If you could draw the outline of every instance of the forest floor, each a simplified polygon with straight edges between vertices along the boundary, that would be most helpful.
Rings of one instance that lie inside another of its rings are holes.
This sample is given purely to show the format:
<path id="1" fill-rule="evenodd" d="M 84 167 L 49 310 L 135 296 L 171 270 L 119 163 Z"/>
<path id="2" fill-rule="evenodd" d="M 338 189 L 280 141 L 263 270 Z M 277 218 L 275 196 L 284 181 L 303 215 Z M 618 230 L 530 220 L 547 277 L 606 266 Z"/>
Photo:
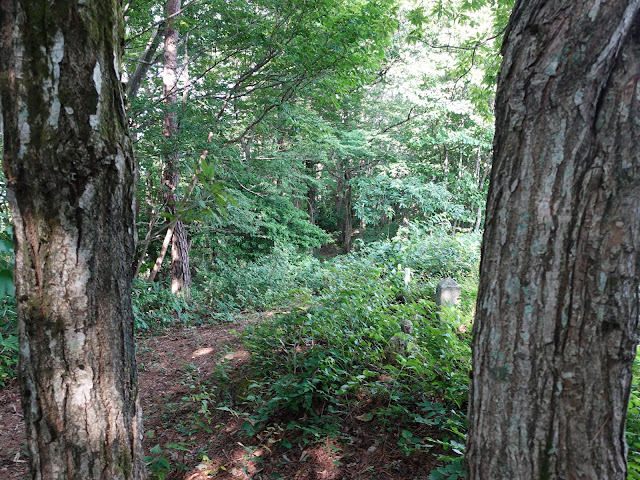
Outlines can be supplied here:
<path id="1" fill-rule="evenodd" d="M 254 436 L 246 434 L 246 420 L 241 411 L 234 411 L 237 393 L 247 381 L 244 374 L 250 354 L 244 348 L 239 333 L 252 323 L 269 320 L 276 312 L 237 316 L 235 322 L 182 327 L 137 339 L 140 387 L 145 429 L 144 447 L 150 461 L 149 471 L 169 480 L 241 479 L 330 480 L 344 479 L 373 480 L 415 479 L 426 480 L 431 469 L 435 467 L 434 457 L 424 452 L 405 455 L 391 434 L 374 421 L 366 421 L 354 413 L 348 416 L 334 435 L 318 436 L 311 442 L 299 432 L 274 426 Z M 0 479 L 16 480 L 28 478 L 25 458 L 25 433 L 17 384 L 15 380 L 0 391 Z M 222 398 L 228 407 L 216 408 Z"/>

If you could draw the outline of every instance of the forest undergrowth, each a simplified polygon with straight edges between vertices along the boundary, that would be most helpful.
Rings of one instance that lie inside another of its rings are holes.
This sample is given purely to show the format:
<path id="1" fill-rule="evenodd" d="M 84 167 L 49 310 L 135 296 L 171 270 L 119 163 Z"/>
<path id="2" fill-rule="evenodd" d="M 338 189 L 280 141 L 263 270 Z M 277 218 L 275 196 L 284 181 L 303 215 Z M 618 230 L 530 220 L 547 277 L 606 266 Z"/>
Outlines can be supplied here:
<path id="1" fill-rule="evenodd" d="M 212 319 L 231 322 L 238 313 L 278 309 L 281 313 L 247 328 L 242 335 L 250 360 L 233 382 L 233 395 L 199 393 L 199 399 L 240 419 L 247 438 L 278 438 L 274 432 L 287 432 L 275 448 L 295 448 L 291 440 L 307 445 L 327 443 L 328 439 L 344 446 L 358 436 L 343 427 L 352 421 L 380 433 L 380 442 L 390 444 L 408 459 L 422 455 L 433 459 L 438 465 L 423 474 L 426 479 L 464 479 L 463 465 L 470 356 L 470 341 L 476 299 L 480 236 L 472 235 L 427 235 L 417 230 L 402 232 L 393 239 L 362 245 L 354 252 L 325 261 L 281 248 L 256 262 L 237 264 L 218 264 L 214 270 L 204 270 L 199 279 L 198 301 L 171 306 L 166 300 L 157 301 L 157 309 L 142 304 L 154 298 L 148 291 L 138 298 L 138 321 L 143 328 L 165 319 L 167 305 L 188 323 Z M 629 479 L 640 479 L 640 356 L 636 361 L 628 423 Z M 463 286 L 460 305 L 453 308 L 438 308 L 434 302 L 436 284 L 445 277 L 452 277 Z M 400 324 L 407 319 L 413 323 L 413 333 L 405 338 L 406 349 L 401 355 L 388 351 L 389 339 L 400 334 Z M 405 268 L 412 270 L 410 283 L 405 284 Z"/>
<path id="2" fill-rule="evenodd" d="M 281 248 L 255 262 L 216 264 L 209 268 L 198 267 L 190 301 L 173 296 L 159 284 L 136 283 L 134 301 L 142 378 L 146 369 L 155 371 L 149 393 L 146 424 L 147 467 L 153 479 L 202 478 L 419 478 L 455 480 L 465 478 L 463 468 L 471 336 L 479 263 L 479 235 L 424 235 L 414 232 L 403 232 L 391 240 L 362 245 L 354 252 L 327 260 Z M 629 479 L 640 479 L 640 357 L 636 358 L 627 429 L 629 449 Z M 0 341 L 0 380 L 3 386 L 13 378 L 16 361 L 15 307 L 6 295 Z M 463 286 L 460 305 L 443 309 L 433 303 L 436 284 L 449 276 Z M 214 460 L 216 451 L 230 451 L 230 445 L 241 450 L 242 462 Z M 390 351 L 389 340 L 396 335 L 404 339 L 401 353 Z M 401 334 L 400 325 L 408 319 L 414 324 L 412 334 Z M 196 353 L 202 351 L 218 360 L 206 366 Z M 313 470 L 320 460 L 322 454 L 329 467 Z M 153 386 L 165 390 L 160 404 Z M 179 365 L 167 366 L 166 357 L 179 359 Z M 217 347 L 205 349 L 207 334 Z M 405 283 L 405 268 L 411 270 L 411 281 Z M 173 428 L 173 435 L 158 433 Z"/>

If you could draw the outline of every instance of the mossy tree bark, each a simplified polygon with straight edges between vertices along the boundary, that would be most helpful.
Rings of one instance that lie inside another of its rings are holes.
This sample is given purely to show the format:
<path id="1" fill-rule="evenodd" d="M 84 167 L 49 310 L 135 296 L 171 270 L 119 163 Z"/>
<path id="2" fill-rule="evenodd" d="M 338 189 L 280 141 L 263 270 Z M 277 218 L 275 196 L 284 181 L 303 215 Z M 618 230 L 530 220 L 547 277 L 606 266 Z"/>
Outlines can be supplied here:
<path id="1" fill-rule="evenodd" d="M 640 1 L 636 0 L 525 0 L 518 0 L 514 8 L 503 46 L 504 61 L 499 81 L 496 109 L 496 132 L 473 344 L 473 363 L 466 461 L 470 480 L 595 479 L 626 479 L 625 419 L 638 332 L 638 291 L 640 235 L 640 144 L 637 131 L 640 120 Z"/>
<path id="2" fill-rule="evenodd" d="M 26 425 L 30 478 L 43 480 L 140 479 L 144 476 L 140 406 L 138 398 L 131 298 L 131 268 L 134 250 L 134 204 L 135 166 L 122 97 L 119 69 L 123 30 L 118 0 L 0 0 L 0 96 L 2 107 L 4 148 L 3 165 L 14 223 L 16 260 L 15 275 L 20 341 L 19 377 Z"/>

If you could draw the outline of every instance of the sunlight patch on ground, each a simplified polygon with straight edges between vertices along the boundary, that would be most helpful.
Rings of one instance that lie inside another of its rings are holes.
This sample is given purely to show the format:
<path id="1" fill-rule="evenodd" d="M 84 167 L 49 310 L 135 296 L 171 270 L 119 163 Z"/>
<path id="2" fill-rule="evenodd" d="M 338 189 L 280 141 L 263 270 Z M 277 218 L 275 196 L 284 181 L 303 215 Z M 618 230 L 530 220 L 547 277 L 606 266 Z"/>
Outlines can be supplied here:
<path id="1" fill-rule="evenodd" d="M 222 358 L 225 360 L 237 360 L 239 361 L 246 360 L 249 358 L 249 354 L 248 350 L 240 349 L 233 352 L 231 352 L 227 354 Z"/>
<path id="2" fill-rule="evenodd" d="M 262 458 L 269 457 L 273 452 L 266 444 L 259 447 L 246 447 L 240 444 L 237 448 L 230 452 L 215 456 L 210 459 L 205 457 L 200 464 L 185 474 L 182 480 L 205 480 L 215 478 L 247 480 L 255 478 L 263 470 Z M 292 479 L 301 479 L 336 480 L 345 477 L 341 467 L 342 449 L 334 439 L 326 439 L 323 443 L 310 447 L 303 451 L 299 459 L 289 459 L 285 454 L 283 458 L 290 462 L 297 462 L 301 467 L 306 464 L 307 468 L 300 468 Z"/>
<path id="3" fill-rule="evenodd" d="M 241 445 L 232 452 L 227 453 L 223 456 L 220 455 L 210 459 L 206 458 L 197 466 L 187 473 L 182 480 L 201 480 L 210 479 L 219 476 L 242 480 L 247 480 L 252 478 L 263 469 L 258 458 L 265 454 L 265 449 L 258 449 L 252 452 L 250 448 L 246 448 Z"/>
<path id="4" fill-rule="evenodd" d="M 339 443 L 328 437 L 323 444 L 315 446 L 304 451 L 303 456 L 307 455 L 314 465 L 314 470 L 316 478 L 324 480 L 332 480 L 342 478 L 341 464 L 342 454 L 341 456 L 342 449 Z"/>
<path id="5" fill-rule="evenodd" d="M 224 431 L 226 433 L 232 433 L 240 429 L 242 425 L 242 423 L 238 418 L 227 421 L 226 423 Z"/>
<path id="6" fill-rule="evenodd" d="M 192 358 L 193 358 L 210 354 L 214 352 L 214 349 L 210 347 L 206 347 L 208 348 L 202 348 L 195 350 L 192 354 Z"/>

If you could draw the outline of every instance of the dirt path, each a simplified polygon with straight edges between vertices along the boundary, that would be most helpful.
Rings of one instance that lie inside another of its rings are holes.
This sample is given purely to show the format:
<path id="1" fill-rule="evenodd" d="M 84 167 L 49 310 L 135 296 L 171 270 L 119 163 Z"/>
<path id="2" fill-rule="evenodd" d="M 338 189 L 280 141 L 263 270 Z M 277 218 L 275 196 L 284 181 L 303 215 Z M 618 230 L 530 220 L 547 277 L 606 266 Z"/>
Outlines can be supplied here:
<path id="1" fill-rule="evenodd" d="M 238 334 L 248 325 L 260 319 L 257 315 L 241 317 L 236 323 L 211 324 L 175 329 L 162 334 L 139 339 L 137 345 L 141 399 L 144 414 L 145 448 L 146 453 L 157 444 L 164 445 L 169 442 L 180 444 L 199 439 L 185 436 L 181 428 L 185 413 L 178 405 L 183 402 L 183 398 L 192 395 L 193 385 L 184 380 L 191 378 L 195 381 L 209 376 L 220 362 L 241 363 L 246 361 L 248 354 L 243 348 Z M 8 386 L 0 390 L 0 478 L 4 480 L 19 480 L 27 477 L 27 467 L 24 455 L 25 433 L 17 383 L 14 379 Z M 172 463 L 178 459 L 175 450 L 167 453 L 167 460 Z"/>
<path id="2" fill-rule="evenodd" d="M 378 426 L 351 419 L 343 423 L 339 438 L 319 438 L 317 442 L 297 442 L 296 434 L 276 425 L 254 437 L 246 434 L 247 422 L 241 411 L 235 412 L 236 392 L 244 387 L 244 372 L 249 356 L 238 334 L 250 324 L 270 318 L 273 313 L 240 317 L 237 322 L 186 327 L 137 340 L 141 400 L 144 414 L 144 447 L 149 461 L 150 479 L 155 474 L 168 480 L 289 479 L 293 480 L 336 479 L 383 480 L 405 479 L 426 480 L 434 465 L 431 455 L 404 456 L 392 441 L 385 441 L 384 434 Z M 23 451 L 24 433 L 17 386 L 15 381 L 0 391 L 0 479 L 17 480 L 27 478 L 27 469 Z"/>

